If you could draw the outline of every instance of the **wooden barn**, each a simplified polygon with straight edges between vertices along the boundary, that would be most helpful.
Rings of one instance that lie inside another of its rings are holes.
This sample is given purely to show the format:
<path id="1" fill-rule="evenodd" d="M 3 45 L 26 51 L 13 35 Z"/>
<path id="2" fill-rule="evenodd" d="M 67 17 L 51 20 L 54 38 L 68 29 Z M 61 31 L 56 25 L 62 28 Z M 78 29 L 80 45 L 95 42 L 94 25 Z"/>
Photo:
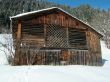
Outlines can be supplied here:
<path id="1" fill-rule="evenodd" d="M 103 36 L 99 33 L 89 25 L 78 19 L 60 8 L 54 7 L 51 8 L 49 8 L 31 12 L 21 14 L 11 17 L 11 23 L 13 39 L 14 43 L 15 52 L 14 63 L 12 64 L 17 65 L 22 65 L 26 64 L 37 65 L 72 65 L 76 64 L 81 65 L 93 65 L 98 66 L 102 65 L 102 60 L 100 42 L 100 38 Z"/>

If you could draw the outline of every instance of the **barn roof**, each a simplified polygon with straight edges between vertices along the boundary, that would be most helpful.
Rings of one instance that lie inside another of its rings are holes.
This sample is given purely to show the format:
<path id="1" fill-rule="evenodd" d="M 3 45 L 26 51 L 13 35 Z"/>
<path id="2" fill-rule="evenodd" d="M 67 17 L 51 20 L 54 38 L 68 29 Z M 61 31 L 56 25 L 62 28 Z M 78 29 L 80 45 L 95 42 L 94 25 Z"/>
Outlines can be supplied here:
<path id="1" fill-rule="evenodd" d="M 102 37 L 103 35 L 91 26 L 86 22 L 83 21 L 72 15 L 62 9 L 58 7 L 50 7 L 52 8 L 48 8 L 35 11 L 28 12 L 20 14 L 19 14 L 15 16 L 10 17 L 10 19 L 15 19 L 24 17 L 30 15 L 39 13 L 46 12 L 53 10 L 55 10 L 60 11 L 66 14 L 79 21 L 91 28 L 91 29 L 97 33 Z"/>

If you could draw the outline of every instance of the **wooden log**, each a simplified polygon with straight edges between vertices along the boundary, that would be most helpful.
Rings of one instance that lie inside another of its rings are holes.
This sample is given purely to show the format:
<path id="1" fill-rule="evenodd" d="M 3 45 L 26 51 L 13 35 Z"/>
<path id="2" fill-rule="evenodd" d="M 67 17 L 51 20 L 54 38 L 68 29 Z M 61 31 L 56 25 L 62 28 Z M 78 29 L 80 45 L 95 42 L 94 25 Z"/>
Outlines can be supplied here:
<path id="1" fill-rule="evenodd" d="M 19 19 L 18 23 L 18 27 L 17 30 L 18 28 L 17 33 L 17 40 L 19 41 L 21 38 L 21 20 Z"/>

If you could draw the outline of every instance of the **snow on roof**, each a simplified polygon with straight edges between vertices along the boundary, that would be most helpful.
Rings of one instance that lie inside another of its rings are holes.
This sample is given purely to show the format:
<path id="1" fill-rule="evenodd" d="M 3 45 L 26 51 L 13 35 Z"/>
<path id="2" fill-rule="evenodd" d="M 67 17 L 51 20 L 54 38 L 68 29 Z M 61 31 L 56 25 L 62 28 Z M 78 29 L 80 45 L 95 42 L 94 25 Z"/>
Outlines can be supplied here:
<path id="1" fill-rule="evenodd" d="M 58 7 L 50 7 L 52 8 L 48 8 L 35 11 L 28 12 L 20 14 L 19 14 L 15 16 L 10 17 L 10 19 L 22 17 L 28 15 L 34 14 L 37 13 L 41 13 L 39 12 L 50 10 L 57 9 L 67 14 L 73 18 L 74 18 L 79 21 L 90 27 L 100 35 L 102 36 L 104 35 L 95 29 L 90 25 L 88 23 L 81 20 L 67 12 L 62 9 Z"/>
<path id="2" fill-rule="evenodd" d="M 15 16 L 10 17 L 11 19 L 16 18 L 17 18 L 28 15 L 41 12 L 44 11 L 55 9 L 60 9 L 57 7 L 50 7 L 52 8 L 48 8 L 35 11 L 28 12 L 20 14 L 19 14 Z"/>

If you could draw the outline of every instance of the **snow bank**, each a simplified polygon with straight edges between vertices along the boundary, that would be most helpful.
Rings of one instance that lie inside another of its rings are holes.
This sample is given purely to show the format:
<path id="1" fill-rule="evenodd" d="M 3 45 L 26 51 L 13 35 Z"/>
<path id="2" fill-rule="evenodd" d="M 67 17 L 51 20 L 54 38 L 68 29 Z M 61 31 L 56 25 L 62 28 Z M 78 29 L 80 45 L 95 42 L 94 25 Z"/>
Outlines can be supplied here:
<path id="1" fill-rule="evenodd" d="M 30 66 L 14 66 L 4 65 L 0 65 L 0 82 L 110 82 L 110 50 L 106 48 L 106 47 L 103 41 L 101 41 L 102 52 L 103 62 L 104 62 L 104 66 L 100 67 L 92 66 L 74 65 L 62 66 L 46 66 L 42 65 Z M 0 55 L 0 59 L 1 61 L 0 62 L 4 60 L 5 60 L 5 59 L 2 53 L 0 52 L 1 53 Z"/>
<path id="2" fill-rule="evenodd" d="M 8 45 L 12 45 L 12 35 L 11 34 L 0 34 L 0 65 L 8 64 L 8 61 L 7 61 L 7 56 L 9 52 L 5 47 L 3 47 L 3 45 L 7 45 L 8 44 Z M 2 45 L 2 44 L 4 44 Z"/>
<path id="3" fill-rule="evenodd" d="M 108 49 L 103 41 L 101 41 L 101 45 L 102 57 L 105 62 L 104 67 L 109 66 L 110 68 L 110 49 Z"/>
<path id="4" fill-rule="evenodd" d="M 81 66 L 75 65 L 77 66 L 71 65 L 73 66 L 29 66 L 31 67 L 27 66 L 1 66 L 0 69 L 0 81 L 5 82 L 14 82 L 12 81 L 17 82 L 84 82 L 82 81 L 87 82 L 110 82 L 110 68 L 106 69 L 102 67 L 93 67 L 85 66 Z"/>

